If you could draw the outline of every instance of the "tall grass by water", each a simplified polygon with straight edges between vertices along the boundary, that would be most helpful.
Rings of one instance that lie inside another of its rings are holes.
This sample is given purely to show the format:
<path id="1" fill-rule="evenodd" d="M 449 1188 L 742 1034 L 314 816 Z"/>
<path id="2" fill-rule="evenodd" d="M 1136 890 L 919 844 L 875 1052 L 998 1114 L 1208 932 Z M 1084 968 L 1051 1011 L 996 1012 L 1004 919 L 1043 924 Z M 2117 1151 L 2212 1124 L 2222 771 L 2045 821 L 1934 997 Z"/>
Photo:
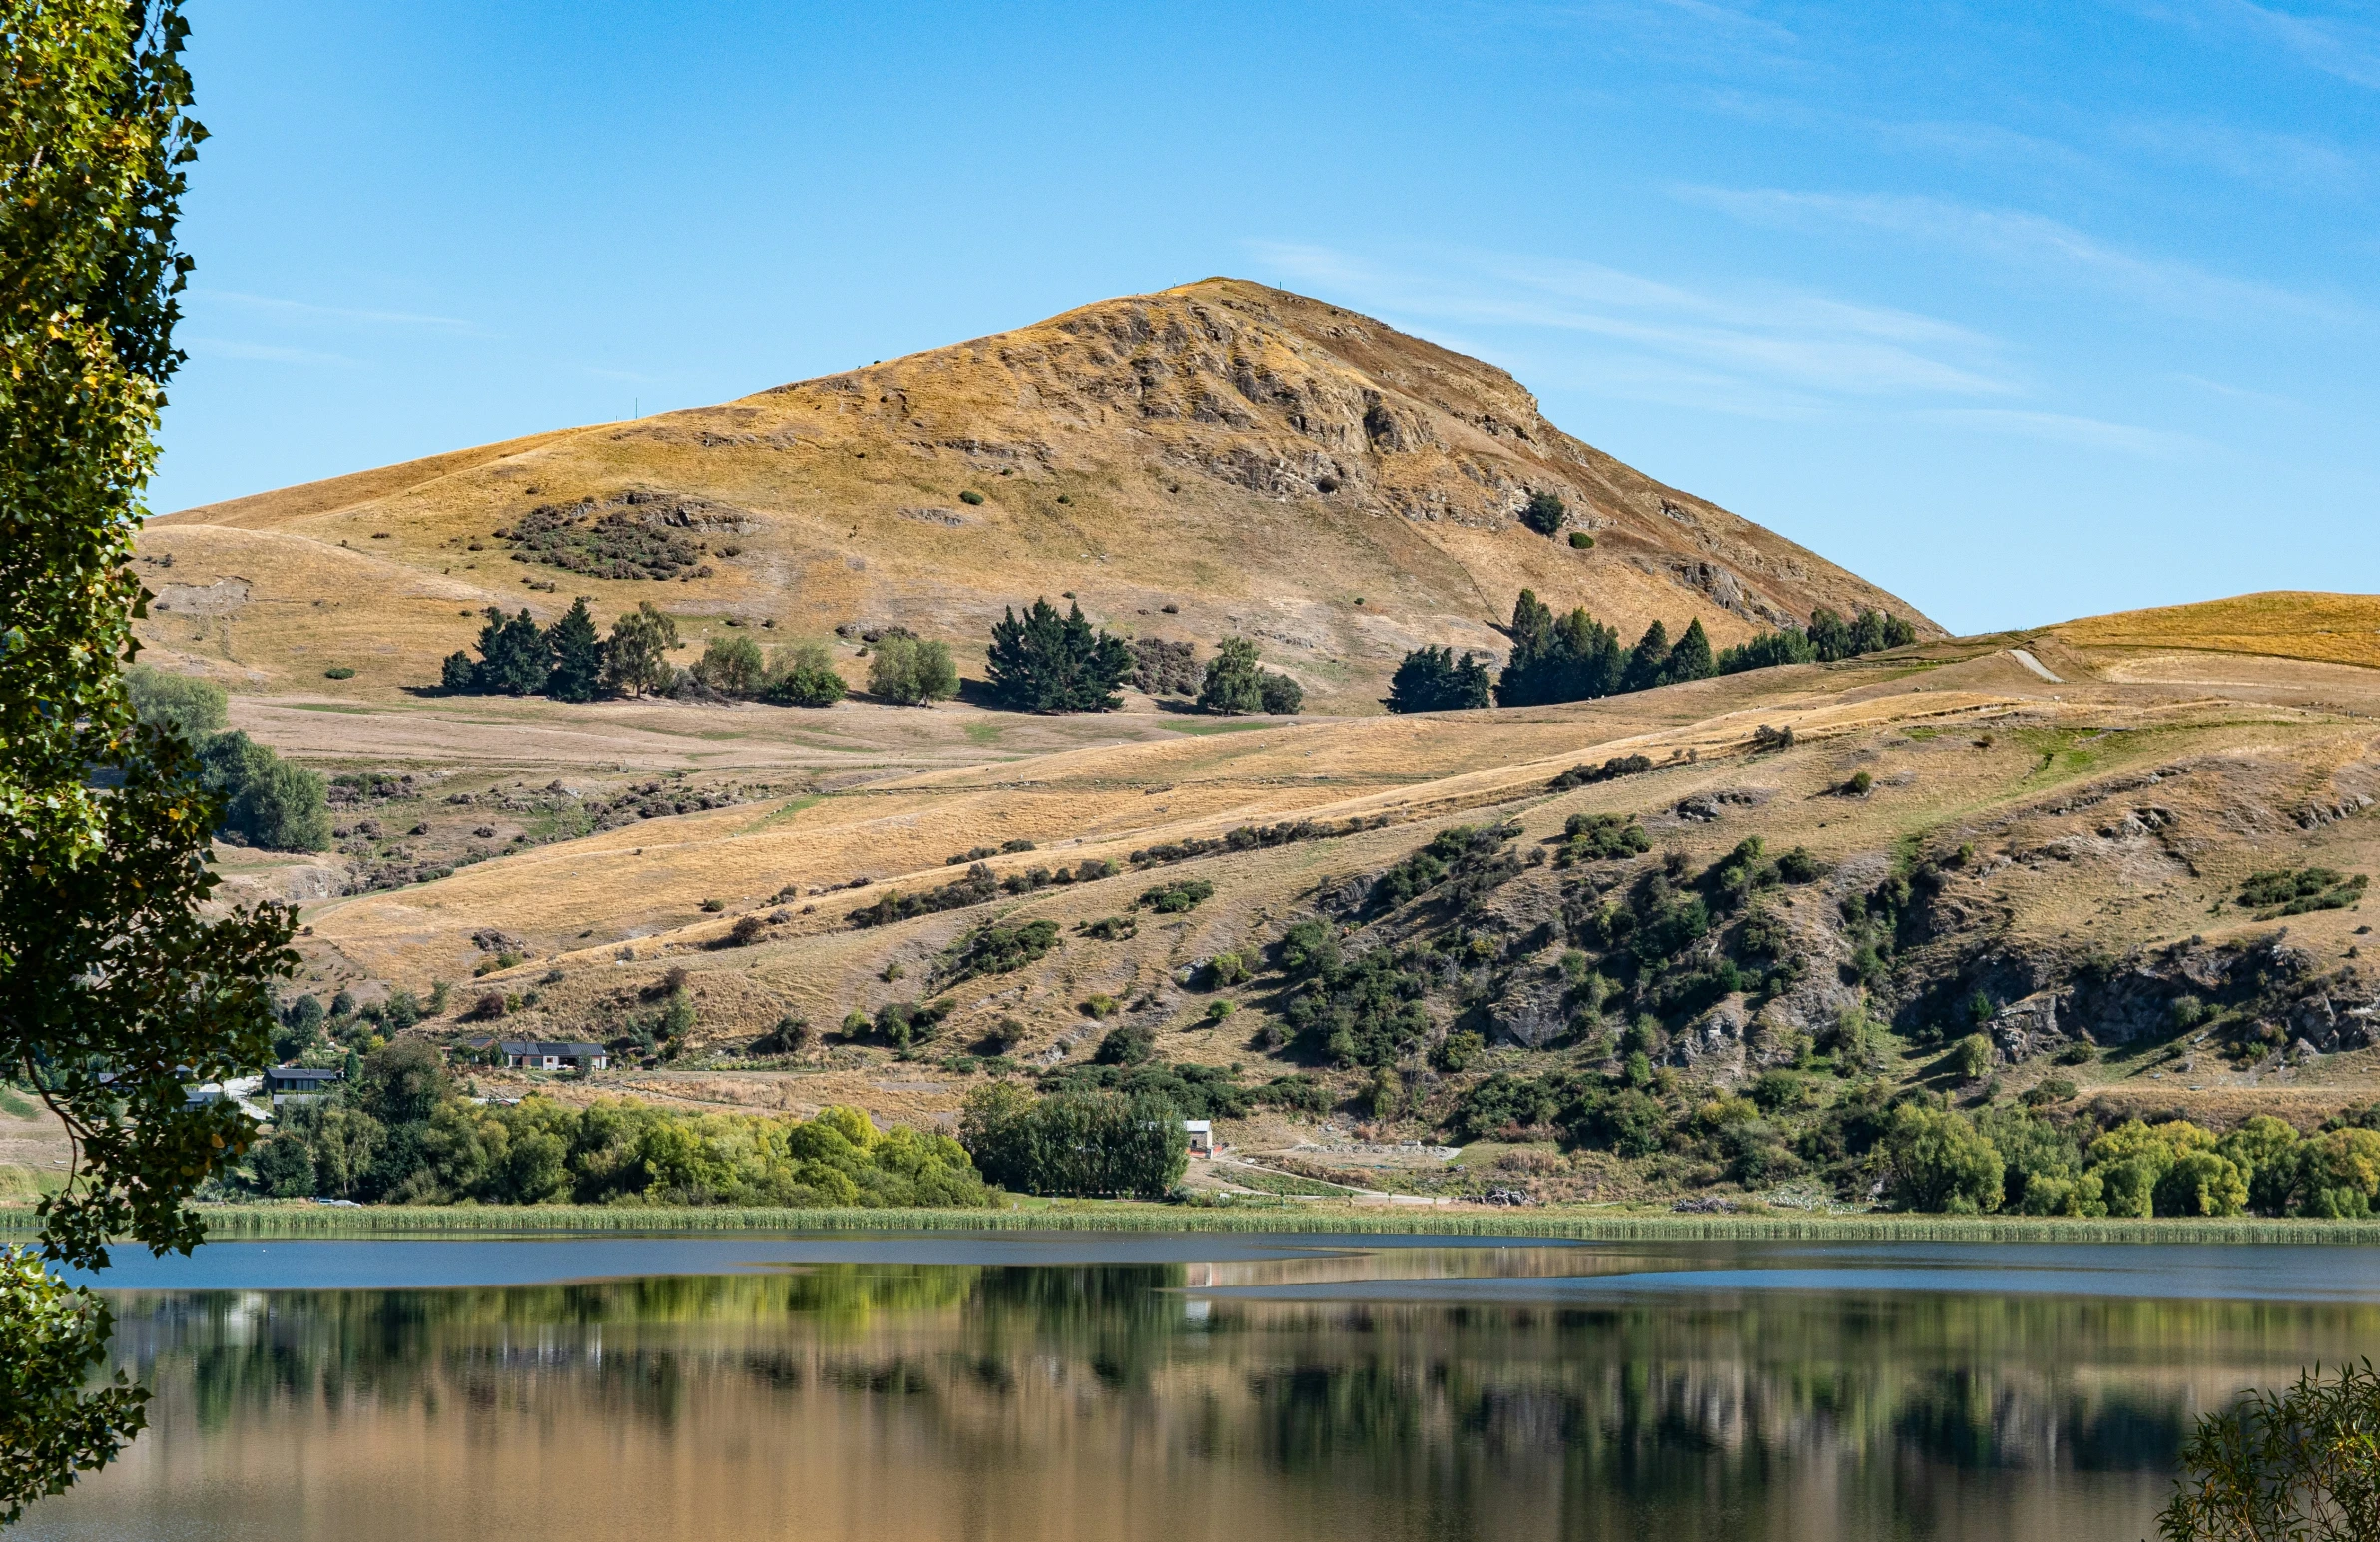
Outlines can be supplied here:
<path id="1" fill-rule="evenodd" d="M 1987 1217 L 1602 1214 L 1455 1214 L 1325 1205 L 1273 1205 L 1232 1209 L 1108 1203 L 1047 1204 L 996 1210 L 694 1208 L 582 1206 L 329 1207 L 300 1204 L 201 1206 L 211 1238 L 353 1238 L 607 1232 L 1085 1232 L 1306 1233 L 1534 1238 L 1586 1241 L 1824 1241 L 2114 1244 L 2380 1245 L 2380 1221 L 2237 1219 L 2108 1220 Z M 0 1234 L 32 1230 L 31 1210 L 0 1210 Z"/>

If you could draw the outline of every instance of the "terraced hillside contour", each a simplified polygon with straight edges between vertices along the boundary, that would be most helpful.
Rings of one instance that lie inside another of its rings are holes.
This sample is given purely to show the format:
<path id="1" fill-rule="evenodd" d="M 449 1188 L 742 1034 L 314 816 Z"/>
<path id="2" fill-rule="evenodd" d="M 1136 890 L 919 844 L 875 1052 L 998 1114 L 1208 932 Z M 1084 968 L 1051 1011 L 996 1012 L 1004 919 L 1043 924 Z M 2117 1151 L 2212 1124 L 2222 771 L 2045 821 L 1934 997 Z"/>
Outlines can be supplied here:
<path id="1" fill-rule="evenodd" d="M 1890 609 L 1939 635 L 1912 607 L 1769 530 L 1638 472 L 1554 427 L 1509 374 L 1332 305 L 1238 280 L 1213 279 L 1154 294 L 1101 302 L 1018 330 L 649 420 L 564 430 L 185 511 L 153 521 L 141 548 L 160 602 L 145 632 L 156 661 L 267 690 L 305 686 L 367 701 L 437 681 L 439 658 L 470 642 L 481 605 L 525 606 L 547 622 L 583 592 L 606 623 L 646 599 L 685 619 L 690 637 L 734 623 L 779 636 L 899 625 L 949 642 L 970 674 L 1004 605 L 1068 591 L 1119 631 L 1199 642 L 1245 633 L 1325 711 L 1372 711 L 1401 655 L 1427 642 L 1501 653 L 1497 622 L 1527 586 L 1560 612 L 1581 604 L 1631 639 L 1657 618 L 1676 636 L 1694 616 L 1720 647 L 1825 607 Z M 1516 519 L 1538 493 L 1562 499 L 1568 523 L 1549 538 Z"/>

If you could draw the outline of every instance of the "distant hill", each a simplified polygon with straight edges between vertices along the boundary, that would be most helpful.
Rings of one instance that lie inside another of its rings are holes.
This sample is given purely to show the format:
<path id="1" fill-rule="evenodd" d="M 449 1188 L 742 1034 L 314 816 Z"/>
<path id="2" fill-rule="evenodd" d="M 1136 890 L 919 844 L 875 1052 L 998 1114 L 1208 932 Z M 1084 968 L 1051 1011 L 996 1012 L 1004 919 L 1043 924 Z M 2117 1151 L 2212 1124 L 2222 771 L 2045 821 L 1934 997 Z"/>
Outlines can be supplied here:
<path id="1" fill-rule="evenodd" d="M 320 687 L 326 660 L 359 672 L 337 690 L 366 696 L 435 681 L 437 658 L 467 643 L 478 623 L 463 612 L 494 601 L 549 617 L 585 593 L 603 621 L 645 599 L 687 619 L 690 638 L 731 619 L 785 636 L 896 623 L 951 641 L 970 672 L 1002 606 L 1073 590 L 1094 617 L 1128 632 L 1212 643 L 1229 632 L 1252 635 L 1322 711 L 1369 711 L 1404 651 L 1427 642 L 1498 651 L 1515 592 L 1528 586 L 1559 609 L 1581 604 L 1631 638 L 1656 618 L 1676 631 L 1696 615 L 1720 646 L 1827 607 L 1889 609 L 1940 635 L 1913 607 L 1775 533 L 1648 477 L 1553 427 L 1510 375 L 1344 309 L 1240 280 L 1213 279 L 1160 293 L 1100 302 L 1018 330 L 649 420 L 564 430 L 184 511 L 153 521 L 142 546 L 164 603 L 147 634 L 166 662 L 230 673 L 262 688 Z M 1515 516 L 1533 492 L 1558 495 L 1591 550 L 1529 530 Z"/>

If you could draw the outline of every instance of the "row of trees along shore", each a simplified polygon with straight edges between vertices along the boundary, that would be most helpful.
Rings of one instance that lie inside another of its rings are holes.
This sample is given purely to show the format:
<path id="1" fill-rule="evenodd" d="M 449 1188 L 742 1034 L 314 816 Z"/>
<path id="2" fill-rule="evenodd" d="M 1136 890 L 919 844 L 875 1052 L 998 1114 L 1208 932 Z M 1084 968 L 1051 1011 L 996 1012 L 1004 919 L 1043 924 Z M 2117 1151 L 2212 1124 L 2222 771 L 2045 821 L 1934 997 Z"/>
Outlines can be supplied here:
<path id="1" fill-rule="evenodd" d="M 1452 711 L 1498 706 L 1534 706 L 1594 699 L 1777 665 L 1835 661 L 1916 642 L 1911 622 L 1870 608 L 1850 620 L 1823 606 L 1815 610 L 1809 627 L 1789 626 L 1715 653 L 1698 617 L 1672 644 L 1665 624 L 1656 619 L 1633 647 L 1623 646 L 1615 629 L 1595 621 L 1582 607 L 1559 618 L 1529 590 L 1519 593 L 1507 632 L 1512 644 L 1508 660 L 1491 684 L 1487 663 L 1467 651 L 1458 658 L 1450 647 L 1426 647 L 1407 653 L 1394 676 L 1384 705 L 1396 713 Z"/>

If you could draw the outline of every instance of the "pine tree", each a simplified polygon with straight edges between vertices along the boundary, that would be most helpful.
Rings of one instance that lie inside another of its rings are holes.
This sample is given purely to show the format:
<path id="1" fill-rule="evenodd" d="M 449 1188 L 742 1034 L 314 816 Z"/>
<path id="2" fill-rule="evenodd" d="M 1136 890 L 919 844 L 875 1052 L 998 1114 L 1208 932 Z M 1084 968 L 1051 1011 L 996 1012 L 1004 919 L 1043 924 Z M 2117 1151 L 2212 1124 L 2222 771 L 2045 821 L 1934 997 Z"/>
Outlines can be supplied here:
<path id="1" fill-rule="evenodd" d="M 1663 673 L 1663 683 L 1680 683 L 1708 678 L 1718 673 L 1710 644 L 1698 616 L 1690 621 L 1688 628 L 1671 651 Z"/>
<path id="2" fill-rule="evenodd" d="M 569 611 L 546 631 L 545 643 L 553 662 L 544 689 L 549 698 L 568 703 L 585 703 L 593 700 L 599 687 L 602 664 L 602 645 L 585 596 L 576 597 Z"/>
<path id="3" fill-rule="evenodd" d="M 1020 619 L 1010 607 L 1001 622 L 994 624 L 987 658 L 990 694 L 994 701 L 1016 710 L 1041 713 L 1112 711 L 1123 705 L 1115 689 L 1133 673 L 1137 661 L 1127 643 L 1102 630 L 1095 631 L 1076 603 L 1064 617 L 1040 597 Z"/>
<path id="4" fill-rule="evenodd" d="M 1629 655 L 1622 676 L 1619 689 L 1623 692 L 1634 692 L 1654 688 L 1663 683 L 1671 650 L 1664 624 L 1656 618 Z"/>
<path id="5" fill-rule="evenodd" d="M 1721 650 L 1716 659 L 1718 674 L 1731 674 L 1780 665 L 1814 662 L 1818 657 L 1816 647 L 1800 628 L 1789 625 L 1781 630 L 1763 634 L 1745 643 Z"/>
<path id="6" fill-rule="evenodd" d="M 1582 607 L 1558 619 L 1526 589 L 1516 601 L 1510 632 L 1514 644 L 1511 657 L 1495 686 L 1495 701 L 1504 706 L 1540 705 L 1597 698 L 1617 691 L 1625 659 L 1615 632 L 1595 622 Z"/>
<path id="7" fill-rule="evenodd" d="M 1491 703 L 1488 669 L 1467 650 L 1457 662 L 1451 648 L 1427 646 L 1407 653 L 1392 678 L 1390 694 L 1382 703 L 1391 713 L 1418 713 L 1486 708 Z"/>

